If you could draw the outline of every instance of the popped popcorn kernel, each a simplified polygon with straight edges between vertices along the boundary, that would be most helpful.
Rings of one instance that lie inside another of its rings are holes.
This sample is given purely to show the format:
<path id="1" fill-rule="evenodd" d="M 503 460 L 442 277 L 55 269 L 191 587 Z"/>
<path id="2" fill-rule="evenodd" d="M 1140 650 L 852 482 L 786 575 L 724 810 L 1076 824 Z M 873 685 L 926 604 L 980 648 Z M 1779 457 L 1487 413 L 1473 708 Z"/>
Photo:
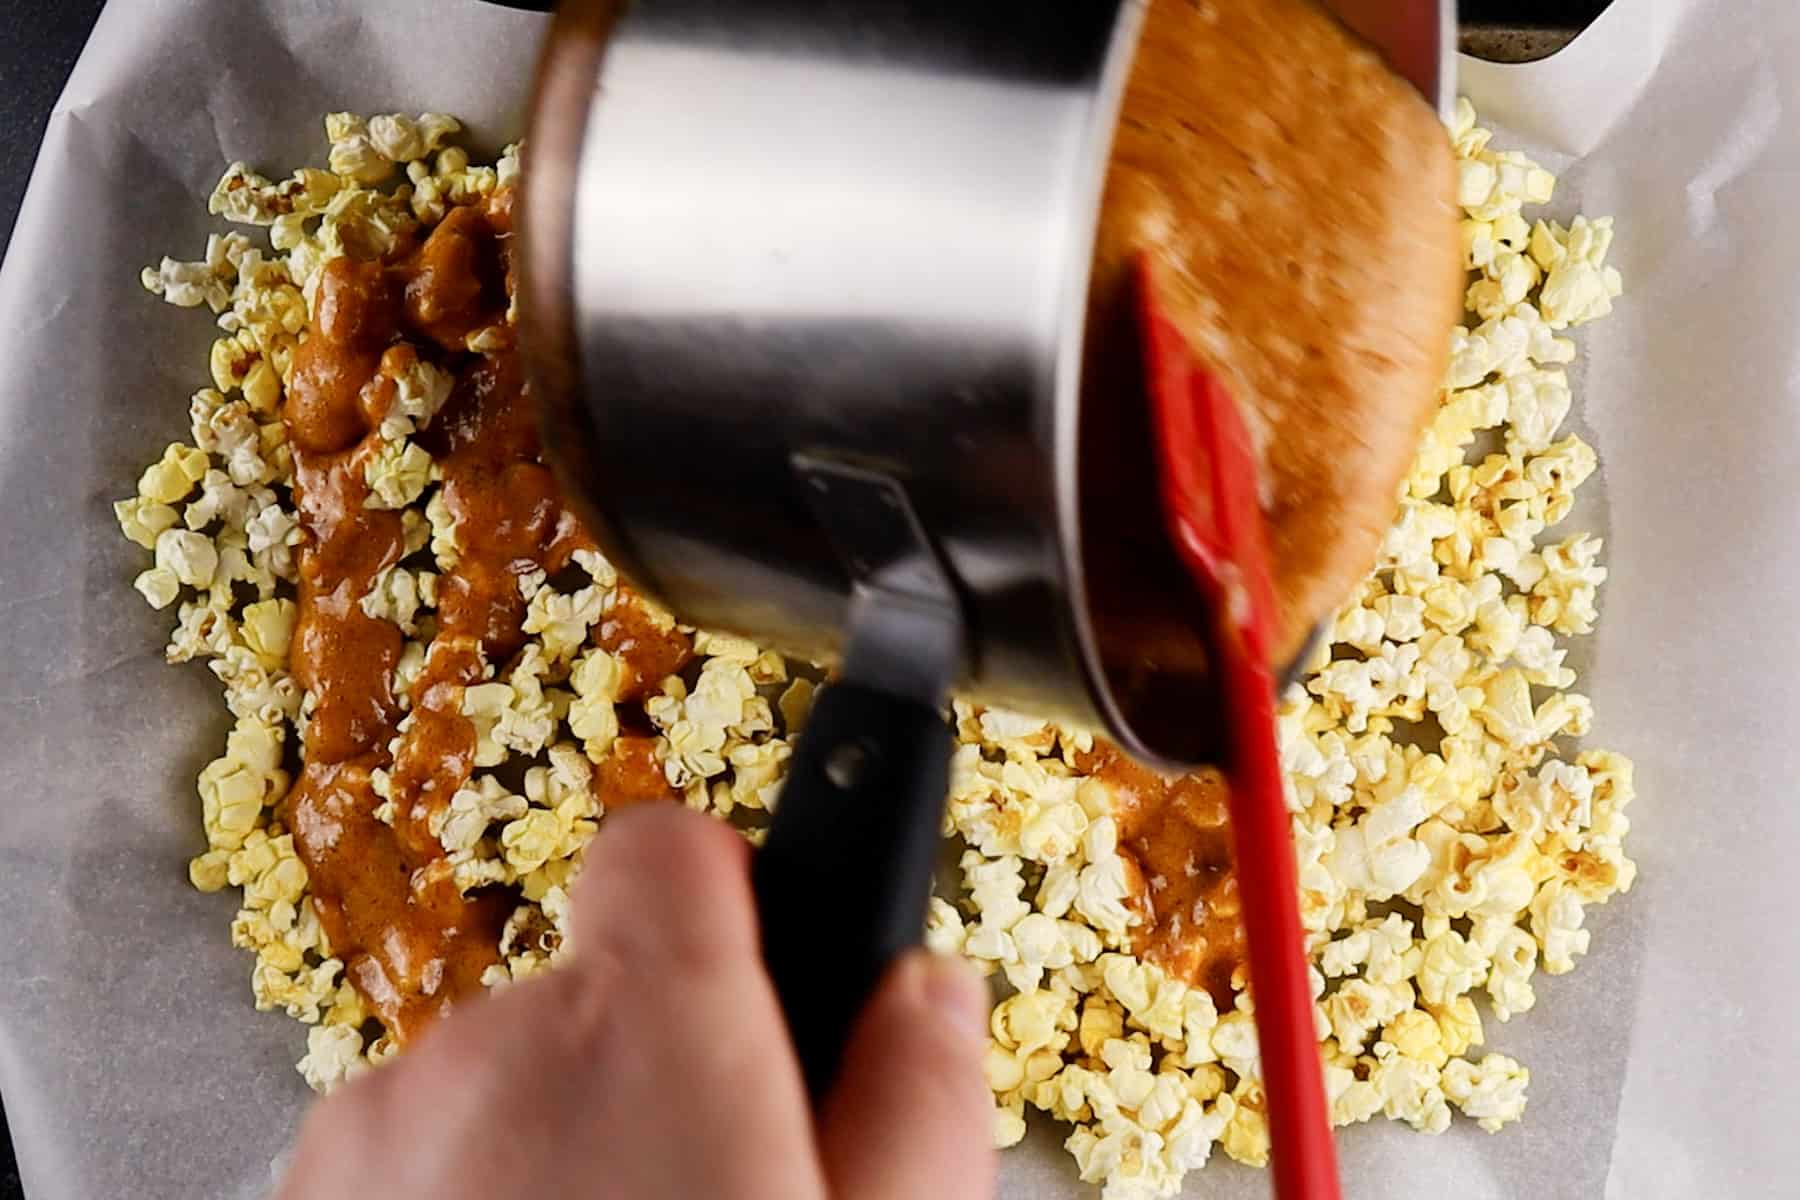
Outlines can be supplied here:
<path id="1" fill-rule="evenodd" d="M 1521 1119 L 1526 1103 L 1526 1093 L 1530 1080 L 1530 1072 L 1512 1059 L 1500 1054 L 1488 1054 L 1477 1063 L 1461 1058 L 1454 1060 L 1442 1074 L 1443 1094 L 1467 1116 L 1476 1119 L 1481 1128 L 1491 1133 L 1498 1133 L 1505 1124 Z"/>
<path id="2" fill-rule="evenodd" d="M 364 505 L 371 508 L 403 509 L 421 497 L 431 478 L 432 464 L 428 453 L 412 441 L 384 441 L 365 466 L 365 477 L 371 492 Z"/>
<path id="3" fill-rule="evenodd" d="M 296 1066 L 309 1086 L 318 1092 L 325 1093 L 367 1068 L 362 1034 L 348 1025 L 319 1025 L 308 1031 L 307 1053 Z"/>

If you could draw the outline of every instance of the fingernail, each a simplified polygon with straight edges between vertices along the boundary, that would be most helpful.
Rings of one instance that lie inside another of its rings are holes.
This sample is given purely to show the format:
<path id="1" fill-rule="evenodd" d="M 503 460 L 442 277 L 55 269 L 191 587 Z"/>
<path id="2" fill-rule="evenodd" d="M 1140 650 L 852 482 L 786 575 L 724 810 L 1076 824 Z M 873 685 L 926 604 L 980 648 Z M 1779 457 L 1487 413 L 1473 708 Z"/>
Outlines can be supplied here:
<path id="1" fill-rule="evenodd" d="M 987 984 L 970 965 L 957 958 L 921 951 L 921 988 L 925 1004 L 937 1017 L 950 1026 L 958 1037 L 970 1040 L 980 1040 L 986 1036 L 989 1012 L 989 997 Z"/>

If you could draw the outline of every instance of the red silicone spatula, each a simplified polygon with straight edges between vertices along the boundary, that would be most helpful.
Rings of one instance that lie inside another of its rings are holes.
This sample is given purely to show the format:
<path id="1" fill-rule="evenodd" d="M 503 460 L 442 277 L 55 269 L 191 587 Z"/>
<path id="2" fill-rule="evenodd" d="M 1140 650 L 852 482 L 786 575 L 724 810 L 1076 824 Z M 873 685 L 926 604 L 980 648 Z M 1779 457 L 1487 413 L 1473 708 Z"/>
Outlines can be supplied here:
<path id="1" fill-rule="evenodd" d="M 1207 607 L 1229 733 L 1229 807 L 1271 1141 L 1275 1194 L 1282 1200 L 1335 1200 L 1340 1193 L 1301 935 L 1295 861 L 1277 749 L 1274 680 L 1268 657 L 1273 604 L 1252 448 L 1240 413 L 1220 382 L 1196 363 L 1181 332 L 1163 312 L 1155 264 L 1144 254 L 1137 262 L 1139 317 L 1165 520 L 1172 539 Z"/>

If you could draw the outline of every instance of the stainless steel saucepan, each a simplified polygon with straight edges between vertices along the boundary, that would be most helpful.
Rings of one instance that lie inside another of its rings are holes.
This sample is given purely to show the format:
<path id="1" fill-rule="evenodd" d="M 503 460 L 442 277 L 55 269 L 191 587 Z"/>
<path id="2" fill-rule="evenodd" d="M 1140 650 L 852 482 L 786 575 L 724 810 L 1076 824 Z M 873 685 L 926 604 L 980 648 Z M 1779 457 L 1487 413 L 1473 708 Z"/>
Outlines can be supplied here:
<path id="1" fill-rule="evenodd" d="M 940 712 L 950 690 L 1102 728 L 1137 758 L 1169 769 L 1205 761 L 1216 745 L 1204 627 L 1154 509 L 1130 510 L 1107 482 L 1150 470 L 1147 446 L 1085 436 L 1080 384 L 1088 274 L 1112 132 L 1144 9 L 1133 0 L 868 0 L 843 4 L 796 0 L 572 0 L 561 8 L 546 49 L 532 119 L 523 221 L 523 334 L 554 457 L 571 498 L 626 577 L 695 624 L 743 633 L 796 656 L 838 664 L 802 735 L 754 876 L 767 959 L 811 1087 L 827 1087 L 850 1026 L 886 963 L 918 940 L 940 829 L 951 737 Z M 1368 6 L 1381 20 L 1408 6 L 1420 85 L 1436 98 L 1445 35 L 1440 0 Z M 1131 554 L 1109 552 L 1129 530 Z"/>

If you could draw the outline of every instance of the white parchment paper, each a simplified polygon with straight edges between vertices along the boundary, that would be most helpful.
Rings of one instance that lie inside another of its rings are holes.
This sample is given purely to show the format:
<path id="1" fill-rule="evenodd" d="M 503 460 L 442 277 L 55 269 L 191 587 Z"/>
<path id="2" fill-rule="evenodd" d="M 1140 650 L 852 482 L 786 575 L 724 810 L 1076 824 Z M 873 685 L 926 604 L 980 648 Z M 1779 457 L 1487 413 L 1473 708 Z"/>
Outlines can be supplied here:
<path id="1" fill-rule="evenodd" d="M 1465 1122 L 1436 1140 L 1381 1122 L 1340 1138 L 1348 1195 L 1359 1197 L 1774 1197 L 1800 1194 L 1791 1148 L 1800 1102 L 1786 1082 L 1800 1066 L 1794 862 L 1800 851 L 1800 634 L 1800 263 L 1800 7 L 1791 0 L 1619 0 L 1599 24 L 1552 61 L 1516 68 L 1464 62 L 1464 87 L 1509 143 L 1538 152 L 1564 175 L 1554 212 L 1616 215 L 1627 292 L 1617 315 L 1584 331 L 1577 421 L 1601 451 L 1605 484 L 1586 525 L 1607 532 L 1609 580 L 1585 684 L 1599 709 L 1595 740 L 1630 753 L 1641 768 L 1631 847 L 1643 870 L 1634 893 L 1590 914 L 1595 949 L 1573 976 L 1540 980 L 1538 1008 L 1487 1034 L 1535 1072 L 1526 1122 L 1492 1138 Z M 542 20 L 458 0 L 118 0 L 106 10 L 55 114 L 0 280 L 0 938 L 0 1084 L 32 1198 L 255 1196 L 309 1096 L 291 1065 L 304 1048 L 302 1027 L 249 1005 L 250 958 L 227 943 L 232 897 L 190 891 L 184 862 L 202 843 L 191 778 L 220 744 L 227 720 L 210 674 L 160 663 L 170 617 L 149 612 L 127 585 L 143 555 L 117 535 L 109 509 L 166 441 L 186 436 L 185 397 L 204 382 L 209 323 L 144 295 L 135 272 L 167 252 L 196 257 L 209 227 L 202 199 L 233 157 L 283 170 L 322 155 L 318 116 L 329 109 L 455 111 L 493 146 L 516 135 Z M 1005 1159 L 1007 1198 L 1085 1196 L 1049 1127 Z M 1261 1196 L 1266 1179 L 1219 1158 L 1188 1185 L 1193 1196 Z"/>

